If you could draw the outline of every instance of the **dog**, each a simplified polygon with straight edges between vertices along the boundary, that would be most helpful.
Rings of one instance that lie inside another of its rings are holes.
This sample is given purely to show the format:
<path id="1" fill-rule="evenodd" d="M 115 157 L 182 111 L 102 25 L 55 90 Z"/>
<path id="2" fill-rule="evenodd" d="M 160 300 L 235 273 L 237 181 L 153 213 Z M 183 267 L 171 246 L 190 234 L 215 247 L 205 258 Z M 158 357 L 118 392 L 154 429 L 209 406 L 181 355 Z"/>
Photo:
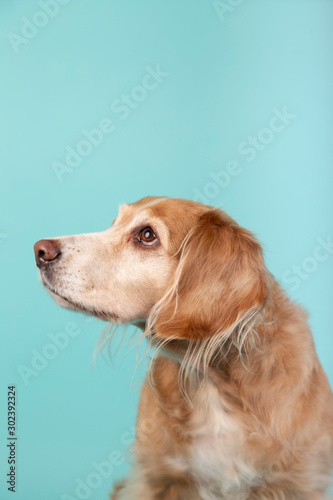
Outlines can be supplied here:
<path id="1" fill-rule="evenodd" d="M 188 200 L 163 197 L 147 197 L 137 202 L 122 206 L 111 227 L 103 232 L 40 240 L 34 246 L 36 261 L 43 285 L 56 302 L 64 307 L 98 317 L 112 323 L 137 325 L 153 349 L 149 375 L 143 386 L 138 414 L 136 443 L 134 447 L 135 463 L 129 476 L 114 489 L 111 500 L 322 500 L 329 486 L 333 457 L 333 398 L 329 383 L 318 359 L 305 312 L 288 298 L 265 265 L 260 245 L 252 234 L 219 209 Z"/>

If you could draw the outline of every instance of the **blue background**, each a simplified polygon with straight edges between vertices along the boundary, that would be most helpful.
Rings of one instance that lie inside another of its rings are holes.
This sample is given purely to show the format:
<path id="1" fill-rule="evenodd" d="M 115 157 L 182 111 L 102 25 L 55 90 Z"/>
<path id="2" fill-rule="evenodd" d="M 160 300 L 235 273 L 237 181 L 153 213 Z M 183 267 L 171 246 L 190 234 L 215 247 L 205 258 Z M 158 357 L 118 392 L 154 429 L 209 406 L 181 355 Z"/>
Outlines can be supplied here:
<path id="1" fill-rule="evenodd" d="M 91 359 L 104 323 L 61 309 L 50 299 L 38 281 L 32 248 L 34 242 L 43 237 L 103 230 L 111 224 L 120 203 L 131 202 L 149 194 L 203 199 L 226 210 L 240 223 L 255 232 L 264 247 L 267 265 L 292 296 L 308 309 L 319 356 L 332 382 L 332 287 L 333 253 L 320 262 L 313 257 L 319 238 L 332 238 L 333 76 L 332 39 L 333 2 L 328 0 L 279 0 L 225 1 L 225 13 L 210 0 L 73 1 L 53 4 L 52 16 L 44 13 L 41 2 L 29 0 L 2 0 L 0 8 L 1 100 L 1 198 L 0 225 L 1 291 L 0 498 L 13 498 L 4 485 L 6 470 L 6 384 L 16 383 L 18 395 L 17 500 L 84 498 L 74 494 L 78 479 L 95 485 L 84 497 L 92 500 L 106 498 L 113 482 L 127 471 L 127 465 L 116 465 L 98 485 L 93 463 L 109 460 L 110 453 L 118 451 L 125 457 L 132 437 L 140 388 L 148 363 L 142 363 L 133 379 L 136 351 L 123 344 L 115 358 L 115 367 L 99 356 L 94 369 Z M 79 165 L 58 179 L 54 169 L 55 162 L 65 164 L 66 148 L 75 148 L 85 139 L 82 131 L 95 129 L 103 118 L 112 120 L 114 129 L 82 159 Z M 24 383 L 19 365 L 31 366 L 34 349 L 40 353 L 50 341 L 49 333 L 63 332 L 71 321 L 81 330 L 47 365 Z M 159 66 L 164 75 L 155 89 L 145 92 L 139 89 L 148 70 Z M 293 116 L 280 132 L 267 131 L 275 110 L 284 111 Z M 118 100 L 131 93 L 141 100 L 122 113 L 116 111 Z M 244 154 L 245 143 L 258 136 L 260 151 Z M 236 167 L 229 179 L 224 175 L 233 160 Z M 296 278 L 292 266 L 300 266 L 303 278 Z M 211 178 L 216 173 L 223 182 L 219 185 Z M 41 26 L 37 28 L 27 27 L 31 21 Z"/>

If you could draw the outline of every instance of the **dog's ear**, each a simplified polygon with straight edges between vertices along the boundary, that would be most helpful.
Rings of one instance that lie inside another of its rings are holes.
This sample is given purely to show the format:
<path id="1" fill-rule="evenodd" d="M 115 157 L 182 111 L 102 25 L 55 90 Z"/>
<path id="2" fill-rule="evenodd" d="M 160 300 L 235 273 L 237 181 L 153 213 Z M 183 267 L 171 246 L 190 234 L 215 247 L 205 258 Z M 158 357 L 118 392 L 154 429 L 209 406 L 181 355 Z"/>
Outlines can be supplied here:
<path id="1" fill-rule="evenodd" d="M 193 340 L 204 340 L 224 331 L 228 335 L 244 321 L 254 317 L 265 305 L 268 292 L 268 272 L 264 264 L 260 246 L 251 233 L 244 229 L 220 210 L 213 209 L 204 213 L 187 236 L 180 250 L 179 261 L 174 280 L 165 296 L 155 310 L 154 330 L 159 337 Z"/>

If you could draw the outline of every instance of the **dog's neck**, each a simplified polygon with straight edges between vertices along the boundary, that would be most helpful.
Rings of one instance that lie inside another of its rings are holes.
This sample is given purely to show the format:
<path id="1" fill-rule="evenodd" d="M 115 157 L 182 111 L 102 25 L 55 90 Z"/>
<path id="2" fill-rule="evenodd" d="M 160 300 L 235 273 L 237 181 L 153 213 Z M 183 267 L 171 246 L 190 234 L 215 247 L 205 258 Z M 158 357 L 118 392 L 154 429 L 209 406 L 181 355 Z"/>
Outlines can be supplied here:
<path id="1" fill-rule="evenodd" d="M 299 352 L 299 346 L 296 350 L 295 340 L 292 334 L 300 330 L 307 330 L 305 317 L 296 316 L 294 306 L 275 281 L 265 308 L 258 316 L 258 320 L 253 323 L 252 329 L 246 334 L 246 338 L 239 349 L 239 342 L 234 342 L 238 332 L 235 330 L 223 344 L 217 345 L 214 354 L 211 358 L 208 367 L 201 362 L 191 365 L 191 361 L 195 356 L 191 357 L 191 352 L 195 354 L 197 347 L 195 342 L 184 339 L 169 339 L 164 345 L 158 355 L 163 355 L 177 363 L 179 367 L 179 373 L 186 378 L 189 374 L 189 381 L 194 380 L 201 382 L 208 380 L 222 388 L 231 385 L 235 388 L 240 387 L 251 386 L 254 378 L 263 377 L 270 377 L 272 372 L 286 369 L 286 364 L 291 371 L 295 357 L 304 357 L 311 337 L 307 335 L 304 339 L 304 352 Z M 275 355 L 281 346 L 282 335 L 290 349 L 287 356 L 281 361 L 281 356 Z M 158 331 L 152 338 L 152 346 L 158 346 Z M 284 363 L 284 367 L 277 366 L 278 360 Z M 189 385 L 197 386 L 196 382 Z"/>

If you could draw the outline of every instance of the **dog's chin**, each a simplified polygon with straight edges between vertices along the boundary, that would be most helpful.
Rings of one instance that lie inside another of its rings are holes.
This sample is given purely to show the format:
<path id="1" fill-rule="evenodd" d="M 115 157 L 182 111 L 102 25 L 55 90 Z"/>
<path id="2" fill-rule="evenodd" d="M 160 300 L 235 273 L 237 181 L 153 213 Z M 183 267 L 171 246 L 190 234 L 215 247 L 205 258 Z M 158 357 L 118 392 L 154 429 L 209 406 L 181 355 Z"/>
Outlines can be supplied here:
<path id="1" fill-rule="evenodd" d="M 42 283 L 44 287 L 47 291 L 50 296 L 54 299 L 57 304 L 64 308 L 92 316 L 96 317 L 102 320 L 112 322 L 119 322 L 118 318 L 116 314 L 112 312 L 101 311 L 89 306 L 86 306 L 73 300 L 69 297 L 65 296 L 61 294 L 54 288 L 48 284 L 46 280 L 42 278 Z"/>
<path id="2" fill-rule="evenodd" d="M 80 308 L 69 300 L 50 289 L 47 285 L 43 284 L 48 293 L 54 300 L 56 303 L 62 307 L 72 310 L 80 312 L 82 312 Z"/>

